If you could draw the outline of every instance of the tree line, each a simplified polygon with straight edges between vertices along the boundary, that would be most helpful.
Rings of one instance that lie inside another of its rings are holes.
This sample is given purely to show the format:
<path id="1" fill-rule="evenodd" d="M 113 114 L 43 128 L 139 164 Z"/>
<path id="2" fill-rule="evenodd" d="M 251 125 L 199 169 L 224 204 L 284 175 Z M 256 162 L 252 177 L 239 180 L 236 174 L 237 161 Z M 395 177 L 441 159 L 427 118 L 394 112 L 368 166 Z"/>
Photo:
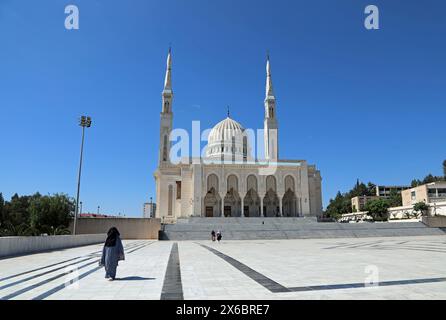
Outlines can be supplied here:
<path id="1" fill-rule="evenodd" d="M 343 214 L 352 213 L 353 209 L 351 203 L 351 198 L 358 196 L 371 196 L 376 195 L 375 190 L 375 184 L 371 182 L 363 183 L 358 180 L 355 186 L 349 191 L 345 193 L 338 192 L 334 199 L 330 199 L 329 204 L 325 212 L 326 216 L 338 219 Z M 402 201 L 401 194 L 393 190 L 390 195 L 389 199 L 379 199 L 367 202 L 365 210 L 371 212 L 377 212 L 376 217 L 378 221 L 380 218 L 385 219 L 385 214 L 388 208 L 402 206 Z M 436 176 L 429 174 L 422 179 L 413 179 L 411 183 L 411 187 L 415 187 L 421 185 L 433 182 L 446 181 L 446 160 L 442 162 L 443 168 L 443 176 Z"/>
<path id="2" fill-rule="evenodd" d="M 358 196 L 376 196 L 376 184 L 369 182 L 366 184 L 358 180 L 353 188 L 349 191 L 345 193 L 338 192 L 334 199 L 330 199 L 330 201 L 325 212 L 326 216 L 338 219 L 342 214 L 351 213 L 353 212 L 352 204 L 351 199 Z M 385 200 L 385 205 L 389 207 L 401 206 L 402 202 L 401 194 L 397 192 L 392 191 L 389 198 Z"/>
<path id="3" fill-rule="evenodd" d="M 64 194 L 42 195 L 38 193 L 31 195 L 18 196 L 18 194 L 14 194 L 9 201 L 6 201 L 0 192 L 0 236 L 24 236 L 53 235 L 70 234 L 68 227 L 70 220 L 74 215 L 75 200 Z"/>

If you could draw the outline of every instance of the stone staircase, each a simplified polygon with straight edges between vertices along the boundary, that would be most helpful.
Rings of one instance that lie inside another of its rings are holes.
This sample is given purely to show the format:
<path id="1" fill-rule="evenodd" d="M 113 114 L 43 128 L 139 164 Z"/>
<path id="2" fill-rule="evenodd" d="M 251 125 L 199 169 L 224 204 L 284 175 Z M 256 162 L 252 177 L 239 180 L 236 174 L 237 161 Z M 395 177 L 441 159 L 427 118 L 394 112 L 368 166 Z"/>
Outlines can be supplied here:
<path id="1" fill-rule="evenodd" d="M 163 225 L 160 234 L 160 240 L 205 240 L 210 239 L 210 234 L 212 230 L 221 231 L 224 240 L 244 240 L 267 239 L 298 239 L 321 238 L 350 238 L 373 237 L 412 236 L 441 235 L 446 235 L 445 231 L 438 228 L 430 228 L 420 222 L 386 222 L 364 223 L 343 223 L 317 222 L 316 218 L 309 217 L 301 218 L 221 218 L 206 218 L 194 217 L 185 219 L 178 219 L 176 224 L 169 224 Z"/>

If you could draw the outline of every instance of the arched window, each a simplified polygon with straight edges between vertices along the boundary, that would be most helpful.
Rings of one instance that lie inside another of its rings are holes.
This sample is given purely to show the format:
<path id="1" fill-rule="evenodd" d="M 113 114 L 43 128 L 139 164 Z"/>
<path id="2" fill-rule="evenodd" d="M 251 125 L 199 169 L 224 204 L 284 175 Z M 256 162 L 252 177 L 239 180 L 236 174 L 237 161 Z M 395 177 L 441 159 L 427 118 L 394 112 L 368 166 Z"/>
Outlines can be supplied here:
<path id="1" fill-rule="evenodd" d="M 173 189 L 172 185 L 169 185 L 168 190 L 168 215 L 171 216 L 172 216 L 173 212 Z"/>
<path id="2" fill-rule="evenodd" d="M 243 138 L 243 159 L 246 160 L 247 158 L 247 138 L 245 135 Z"/>
<path id="3" fill-rule="evenodd" d="M 253 189 L 253 190 L 257 192 L 258 191 L 257 184 L 257 179 L 255 175 L 249 175 L 247 179 L 247 190 Z"/>
<path id="4" fill-rule="evenodd" d="M 207 179 L 207 191 L 211 190 L 212 188 L 218 192 L 219 189 L 218 186 L 219 181 L 217 176 L 214 174 L 210 174 Z"/>
<path id="5" fill-rule="evenodd" d="M 291 190 L 293 192 L 295 191 L 295 187 L 294 178 L 290 175 L 289 175 L 285 177 L 285 192 L 289 190 Z"/>
<path id="6" fill-rule="evenodd" d="M 269 191 L 270 189 L 275 192 L 276 192 L 276 180 L 274 176 L 270 175 L 271 176 L 267 176 L 266 181 L 266 190 Z"/>
<path id="7" fill-rule="evenodd" d="M 165 135 L 163 141 L 163 161 L 167 161 L 167 135 Z"/>
<path id="8" fill-rule="evenodd" d="M 227 189 L 228 191 L 232 189 L 235 191 L 238 191 L 238 180 L 236 176 L 234 175 L 229 175 L 227 179 Z"/>

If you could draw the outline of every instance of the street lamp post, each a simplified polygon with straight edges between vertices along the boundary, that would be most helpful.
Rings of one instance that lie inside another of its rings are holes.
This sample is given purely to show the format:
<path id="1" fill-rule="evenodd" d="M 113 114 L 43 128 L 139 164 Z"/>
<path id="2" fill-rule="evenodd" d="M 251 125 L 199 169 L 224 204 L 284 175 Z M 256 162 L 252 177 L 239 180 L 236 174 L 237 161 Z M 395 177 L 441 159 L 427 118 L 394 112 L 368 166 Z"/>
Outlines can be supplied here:
<path id="1" fill-rule="evenodd" d="M 79 124 L 82 128 L 82 138 L 80 154 L 80 161 L 78 174 L 78 178 L 77 193 L 75 211 L 73 229 L 73 233 L 75 236 L 76 232 L 76 226 L 79 207 L 80 184 L 81 182 L 81 175 L 83 156 L 83 150 L 84 142 L 85 128 L 87 128 L 91 127 L 91 117 L 85 116 L 81 116 L 79 123 Z"/>

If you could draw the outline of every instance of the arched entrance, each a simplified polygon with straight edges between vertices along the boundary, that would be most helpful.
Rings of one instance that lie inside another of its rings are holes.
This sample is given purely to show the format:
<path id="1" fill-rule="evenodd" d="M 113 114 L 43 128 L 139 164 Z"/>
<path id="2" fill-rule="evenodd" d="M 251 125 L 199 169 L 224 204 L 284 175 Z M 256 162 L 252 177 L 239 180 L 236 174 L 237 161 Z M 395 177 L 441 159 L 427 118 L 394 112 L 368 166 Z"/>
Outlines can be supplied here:
<path id="1" fill-rule="evenodd" d="M 293 217 L 298 216 L 297 211 L 297 198 L 295 195 L 295 186 L 294 179 L 293 177 L 289 175 L 290 176 L 286 176 L 285 181 L 284 181 L 286 193 L 285 193 L 283 198 L 282 203 L 283 216 L 289 217 Z"/>
<path id="2" fill-rule="evenodd" d="M 241 199 L 238 193 L 238 177 L 232 174 L 227 177 L 227 192 L 224 199 L 224 210 L 223 215 L 226 217 L 241 217 Z"/>
<path id="3" fill-rule="evenodd" d="M 266 179 L 266 189 L 267 191 L 264 197 L 263 204 L 263 212 L 266 217 L 274 217 L 279 216 L 280 209 L 279 204 L 279 200 L 277 194 L 277 186 L 275 177 L 270 175 Z"/>
<path id="4" fill-rule="evenodd" d="M 293 217 L 297 216 L 296 204 L 297 198 L 294 193 L 291 189 L 288 189 L 283 198 L 282 203 L 283 216 L 288 217 Z"/>
<path id="5" fill-rule="evenodd" d="M 222 199 L 220 197 L 218 193 L 218 186 L 219 182 L 218 180 L 218 176 L 214 174 L 210 174 L 207 178 L 207 192 L 204 198 L 204 211 L 203 215 L 206 217 L 217 217 L 222 216 L 221 209 L 221 203 Z"/>
<path id="6" fill-rule="evenodd" d="M 224 213 L 223 213 L 225 217 L 240 217 L 241 215 L 241 209 L 240 211 L 241 203 L 240 198 L 237 192 L 232 188 L 227 192 L 227 193 L 224 199 Z"/>
<path id="7" fill-rule="evenodd" d="M 254 189 L 249 189 L 244 199 L 244 216 L 247 217 L 259 217 L 260 215 L 260 199 L 257 193 Z"/>
<path id="8" fill-rule="evenodd" d="M 271 189 L 269 189 L 265 196 L 263 201 L 264 211 L 264 215 L 267 217 L 275 217 L 279 216 L 280 207 L 279 206 L 279 200 L 277 195 L 275 191 Z"/>
<path id="9" fill-rule="evenodd" d="M 205 210 L 204 215 L 206 217 L 217 217 L 221 216 L 220 208 L 221 200 L 218 194 L 214 188 L 212 187 L 207 193 L 204 199 L 204 206 Z"/>

